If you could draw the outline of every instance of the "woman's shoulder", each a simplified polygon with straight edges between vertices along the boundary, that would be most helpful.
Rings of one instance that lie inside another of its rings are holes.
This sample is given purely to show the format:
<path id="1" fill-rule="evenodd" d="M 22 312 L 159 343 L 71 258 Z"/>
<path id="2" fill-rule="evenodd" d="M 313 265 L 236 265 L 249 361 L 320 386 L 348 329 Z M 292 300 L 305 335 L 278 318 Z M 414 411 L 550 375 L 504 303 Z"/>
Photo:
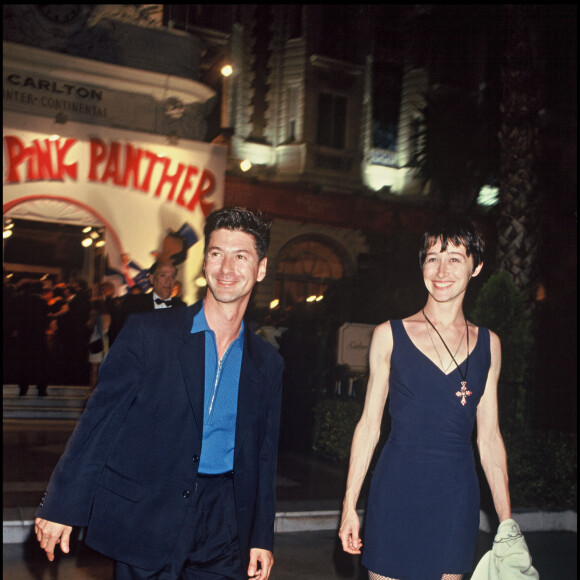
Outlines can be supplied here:
<path id="1" fill-rule="evenodd" d="M 399 319 L 390 319 L 377 325 L 374 330 L 372 336 L 372 343 L 380 344 L 384 347 L 390 347 L 393 343 L 395 335 L 399 332 L 402 327 L 402 321 Z"/>
<path id="2" fill-rule="evenodd" d="M 373 332 L 373 336 L 381 336 L 393 334 L 392 333 L 393 326 L 396 326 L 399 321 L 395 320 L 388 320 L 379 324 L 374 328 Z"/>
<path id="3" fill-rule="evenodd" d="M 497 334 L 487 327 L 483 326 L 479 326 L 469 320 L 468 322 L 469 327 L 475 329 L 478 333 L 478 337 L 480 333 L 481 334 L 488 337 L 490 341 L 499 341 L 499 338 Z"/>
<path id="4" fill-rule="evenodd" d="M 477 330 L 477 340 L 478 344 L 481 344 L 486 351 L 491 353 L 492 358 L 497 359 L 501 352 L 501 342 L 498 335 L 490 329 L 484 326 L 478 326 L 470 322 L 469 321 L 469 326 Z"/>

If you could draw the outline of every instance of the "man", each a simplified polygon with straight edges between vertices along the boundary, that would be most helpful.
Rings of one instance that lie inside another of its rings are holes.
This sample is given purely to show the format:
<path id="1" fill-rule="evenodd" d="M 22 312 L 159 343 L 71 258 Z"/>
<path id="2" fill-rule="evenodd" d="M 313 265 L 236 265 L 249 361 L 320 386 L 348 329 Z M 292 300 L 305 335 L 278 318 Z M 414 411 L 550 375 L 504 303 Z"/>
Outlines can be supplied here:
<path id="1" fill-rule="evenodd" d="M 15 300 L 13 307 L 13 314 L 15 318 L 15 323 L 17 352 L 19 392 L 20 396 L 26 396 L 30 384 L 36 384 L 39 396 L 47 396 L 48 381 L 47 370 L 48 358 L 47 331 L 50 319 L 48 315 L 49 311 L 48 303 L 43 296 L 43 286 L 41 281 L 27 281 L 23 284 L 22 292 Z"/>
<path id="2" fill-rule="evenodd" d="M 176 266 L 170 261 L 162 261 L 153 263 L 149 271 L 149 278 L 150 282 L 153 287 L 153 291 L 146 294 L 128 294 L 123 305 L 123 310 L 125 318 L 132 313 L 148 311 L 156 309 L 174 308 L 187 305 L 179 298 L 171 298 L 176 280 L 177 270 Z"/>
<path id="3" fill-rule="evenodd" d="M 36 515 L 35 530 L 42 549 L 52 561 L 56 543 L 67 553 L 72 526 L 87 526 L 86 544 L 116 560 L 117 579 L 246 578 L 268 579 L 273 563 L 272 547 L 275 510 L 275 483 L 283 362 L 273 347 L 244 326 L 243 317 L 253 288 L 266 274 L 269 227 L 259 215 L 239 208 L 227 208 L 210 215 L 206 221 L 204 270 L 209 290 L 204 300 L 187 308 L 130 316 L 103 364 L 99 382 L 52 477 Z"/>
<path id="4" fill-rule="evenodd" d="M 68 381 L 79 384 L 87 384 L 89 377 L 88 355 L 87 351 L 90 334 L 87 324 L 90 317 L 90 295 L 87 282 L 83 279 L 72 280 L 65 287 L 66 308 L 62 310 L 62 314 L 57 319 L 57 338 L 62 349 L 63 365 Z"/>

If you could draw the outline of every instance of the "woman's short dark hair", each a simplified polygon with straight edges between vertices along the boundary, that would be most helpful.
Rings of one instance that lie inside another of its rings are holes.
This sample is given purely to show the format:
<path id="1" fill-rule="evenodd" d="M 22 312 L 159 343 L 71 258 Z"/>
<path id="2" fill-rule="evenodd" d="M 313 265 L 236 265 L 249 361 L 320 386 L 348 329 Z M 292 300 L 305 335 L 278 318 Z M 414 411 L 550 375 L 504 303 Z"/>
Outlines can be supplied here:
<path id="1" fill-rule="evenodd" d="M 483 258 L 485 247 L 484 241 L 477 227 L 472 221 L 458 219 L 442 222 L 430 228 L 422 235 L 419 246 L 419 253 L 420 267 L 423 268 L 428 250 L 439 241 L 441 241 L 441 251 L 445 251 L 449 242 L 456 246 L 464 246 L 466 250 L 466 256 L 473 256 L 473 269 L 483 262 Z"/>
<path id="2" fill-rule="evenodd" d="M 255 241 L 255 246 L 258 256 L 259 261 L 266 257 L 270 239 L 270 230 L 271 222 L 265 219 L 261 212 L 237 207 L 228 207 L 216 211 L 212 213 L 207 217 L 204 229 L 205 245 L 205 251 L 207 251 L 212 232 L 218 229 L 225 229 L 233 231 L 241 231 L 249 234 L 253 236 Z"/>

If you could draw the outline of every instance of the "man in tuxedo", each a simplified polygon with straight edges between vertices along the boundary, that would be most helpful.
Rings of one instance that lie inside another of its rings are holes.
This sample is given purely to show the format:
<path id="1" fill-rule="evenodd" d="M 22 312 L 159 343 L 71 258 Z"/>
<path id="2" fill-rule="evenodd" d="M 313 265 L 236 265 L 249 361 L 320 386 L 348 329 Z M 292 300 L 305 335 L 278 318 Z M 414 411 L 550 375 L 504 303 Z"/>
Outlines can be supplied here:
<path id="1" fill-rule="evenodd" d="M 116 560 L 116 580 L 219 578 L 268 580 L 272 566 L 275 507 L 275 485 L 283 364 L 276 350 L 244 324 L 243 318 L 255 283 L 262 281 L 266 274 L 269 225 L 259 214 L 239 208 L 228 208 L 212 213 L 206 220 L 204 269 L 208 290 L 203 300 L 189 307 L 136 314 L 128 319 L 102 365 L 99 382 L 53 474 L 36 514 L 35 531 L 40 545 L 52 562 L 56 543 L 67 553 L 73 525 L 87 527 L 86 544 Z"/>
<path id="2" fill-rule="evenodd" d="M 177 268 L 171 261 L 162 261 L 153 263 L 149 271 L 149 278 L 150 282 L 153 287 L 153 291 L 146 294 L 128 294 L 123 305 L 124 319 L 130 314 L 158 309 L 173 308 L 181 307 L 187 305 L 179 298 L 170 298 L 175 284 L 177 272 Z"/>

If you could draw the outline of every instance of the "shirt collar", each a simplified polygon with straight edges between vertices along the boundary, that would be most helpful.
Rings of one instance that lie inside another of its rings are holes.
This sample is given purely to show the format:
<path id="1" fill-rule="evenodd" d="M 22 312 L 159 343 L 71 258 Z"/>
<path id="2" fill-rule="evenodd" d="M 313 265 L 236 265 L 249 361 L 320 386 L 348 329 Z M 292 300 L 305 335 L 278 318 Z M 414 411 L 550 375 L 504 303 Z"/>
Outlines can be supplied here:
<path id="1" fill-rule="evenodd" d="M 206 319 L 204 311 L 204 303 L 203 301 L 200 310 L 194 315 L 192 327 L 191 332 L 192 334 L 206 331 L 213 332 L 209 326 Z M 236 340 L 236 341 L 243 337 L 244 333 L 244 322 L 242 319 L 240 331 Z"/>
<path id="2" fill-rule="evenodd" d="M 202 301 L 201 309 L 194 315 L 192 327 L 191 332 L 192 334 L 205 331 L 211 331 L 210 327 L 208 326 L 204 311 L 204 304 Z"/>

